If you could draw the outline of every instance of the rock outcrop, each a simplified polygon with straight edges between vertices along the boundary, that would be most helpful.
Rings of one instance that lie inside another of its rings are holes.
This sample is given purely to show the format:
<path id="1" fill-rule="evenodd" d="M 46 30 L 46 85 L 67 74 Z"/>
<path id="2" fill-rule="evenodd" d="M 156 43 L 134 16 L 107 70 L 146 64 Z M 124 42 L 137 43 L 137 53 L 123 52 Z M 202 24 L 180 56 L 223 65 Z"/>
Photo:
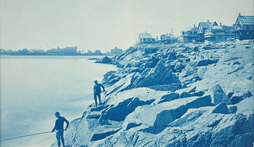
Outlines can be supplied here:
<path id="1" fill-rule="evenodd" d="M 107 57 L 104 57 L 96 61 L 95 63 L 100 63 L 111 64 L 112 63 L 112 59 L 106 56 Z"/>
<path id="2" fill-rule="evenodd" d="M 237 146 L 252 147 L 254 140 L 254 98 L 253 94 L 254 72 L 254 49 L 253 42 L 249 41 L 234 41 L 215 44 L 202 45 L 198 44 L 183 44 L 161 45 L 156 44 L 144 45 L 137 45 L 127 50 L 120 55 L 113 57 L 111 62 L 120 68 L 116 71 L 111 71 L 104 75 L 103 83 L 108 85 L 105 100 L 106 104 L 98 107 L 88 107 L 80 119 L 75 120 L 71 125 L 71 130 L 65 137 L 67 145 L 74 146 L 96 146 L 100 147 L 109 146 L 163 146 L 172 147 L 221 146 L 233 147 Z"/>

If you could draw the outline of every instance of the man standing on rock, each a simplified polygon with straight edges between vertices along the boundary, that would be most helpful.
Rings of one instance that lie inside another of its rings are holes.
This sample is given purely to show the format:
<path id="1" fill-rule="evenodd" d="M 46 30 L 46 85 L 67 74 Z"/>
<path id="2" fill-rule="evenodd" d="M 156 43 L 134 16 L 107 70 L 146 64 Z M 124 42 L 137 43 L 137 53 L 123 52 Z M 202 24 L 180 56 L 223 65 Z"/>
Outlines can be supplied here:
<path id="1" fill-rule="evenodd" d="M 101 88 L 102 88 L 104 93 L 105 91 L 105 89 L 103 85 L 98 83 L 98 81 L 96 80 L 93 82 L 95 83 L 94 88 L 94 97 L 96 107 L 97 105 L 97 96 L 99 100 L 99 105 L 101 105 L 101 94 L 100 96 L 101 92 Z"/>
<path id="2" fill-rule="evenodd" d="M 65 117 L 60 116 L 60 113 L 58 112 L 56 112 L 55 115 L 57 119 L 55 122 L 55 125 L 52 131 L 53 133 L 56 129 L 56 135 L 58 146 L 59 147 L 60 147 L 60 140 L 62 143 L 63 147 L 65 147 L 64 140 L 64 135 L 63 137 L 64 131 L 64 122 L 66 123 L 66 127 L 65 129 L 66 131 L 69 125 L 69 121 L 64 118 Z"/>

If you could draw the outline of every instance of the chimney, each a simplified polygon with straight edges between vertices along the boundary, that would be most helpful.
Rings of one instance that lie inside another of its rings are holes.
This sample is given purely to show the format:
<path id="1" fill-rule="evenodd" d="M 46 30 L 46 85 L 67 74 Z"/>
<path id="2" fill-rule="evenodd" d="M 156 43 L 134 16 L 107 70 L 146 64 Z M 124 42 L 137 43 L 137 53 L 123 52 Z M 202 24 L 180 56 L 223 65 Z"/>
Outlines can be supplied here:
<path id="1" fill-rule="evenodd" d="M 241 13 L 239 13 L 239 16 L 241 16 Z"/>
<path id="2" fill-rule="evenodd" d="M 195 24 L 192 26 L 196 27 Z"/>
<path id="3" fill-rule="evenodd" d="M 220 21 L 220 26 L 222 26 L 222 23 Z"/>
<path id="4" fill-rule="evenodd" d="M 209 19 L 206 21 L 209 22 Z"/>

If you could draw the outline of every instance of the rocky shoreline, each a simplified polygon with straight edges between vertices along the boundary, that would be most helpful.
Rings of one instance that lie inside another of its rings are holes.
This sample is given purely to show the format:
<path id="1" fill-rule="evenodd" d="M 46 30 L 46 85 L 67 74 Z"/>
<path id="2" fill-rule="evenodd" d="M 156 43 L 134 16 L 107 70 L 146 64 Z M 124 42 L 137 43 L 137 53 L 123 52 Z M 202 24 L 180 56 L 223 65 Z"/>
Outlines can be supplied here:
<path id="1" fill-rule="evenodd" d="M 105 100 L 105 104 L 98 107 L 89 106 L 81 117 L 71 122 L 70 128 L 66 133 L 66 145 L 78 147 L 93 146 L 173 146 L 184 147 L 188 146 L 192 147 L 201 146 L 230 146 L 228 147 L 241 146 L 252 147 L 254 140 L 254 95 L 253 80 L 254 72 L 254 46 L 252 41 L 241 41 L 237 40 L 233 41 L 214 44 L 182 44 L 162 45 L 156 44 L 152 45 L 138 45 L 131 47 L 122 54 L 106 60 L 120 68 L 116 71 L 110 71 L 104 75 L 103 84 L 108 86 Z"/>

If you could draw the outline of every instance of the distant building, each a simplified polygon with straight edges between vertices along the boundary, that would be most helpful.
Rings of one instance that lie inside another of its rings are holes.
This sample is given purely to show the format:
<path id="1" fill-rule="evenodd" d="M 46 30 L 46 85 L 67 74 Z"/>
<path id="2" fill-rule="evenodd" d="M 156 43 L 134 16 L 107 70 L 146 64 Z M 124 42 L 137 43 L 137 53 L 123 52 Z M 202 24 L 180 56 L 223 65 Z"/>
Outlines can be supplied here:
<path id="1" fill-rule="evenodd" d="M 196 42 L 198 38 L 198 29 L 194 24 L 194 27 L 190 29 L 188 29 L 184 31 L 182 31 L 182 34 L 183 42 L 186 43 Z"/>
<path id="2" fill-rule="evenodd" d="M 254 16 L 242 16 L 240 12 L 239 14 L 234 25 L 235 29 L 235 36 L 236 38 L 241 40 L 250 39 L 254 39 Z"/>
<path id="3" fill-rule="evenodd" d="M 160 39 L 161 43 L 166 44 L 171 44 L 177 42 L 177 38 L 172 34 L 168 33 L 166 34 L 162 34 L 160 37 Z"/>
<path id="4" fill-rule="evenodd" d="M 214 26 L 218 26 L 218 25 L 215 21 L 213 22 L 209 22 L 209 20 L 206 22 L 200 22 L 198 26 L 198 33 L 197 31 L 198 35 L 197 38 L 197 42 L 204 42 L 204 34 L 205 34 L 207 29 L 213 27 Z"/>
<path id="5" fill-rule="evenodd" d="M 58 48 L 48 50 L 47 53 L 50 55 L 73 55 L 77 54 L 77 46 L 73 47 L 69 47 L 61 48 L 58 47 Z"/>
<path id="6" fill-rule="evenodd" d="M 143 44 L 150 43 L 155 43 L 156 39 L 152 37 L 151 33 L 150 33 L 144 32 L 146 33 L 140 33 L 139 38 L 139 43 L 145 43 Z"/>
<path id="7" fill-rule="evenodd" d="M 45 51 L 40 49 L 34 49 L 30 51 L 32 54 L 39 54 L 37 55 L 45 54 Z"/>
<path id="8" fill-rule="evenodd" d="M 90 55 L 94 53 L 90 50 L 88 50 L 87 54 Z"/>
<path id="9" fill-rule="evenodd" d="M 97 55 L 102 55 L 102 52 L 99 50 L 95 50 L 94 54 Z"/>
<path id="10" fill-rule="evenodd" d="M 110 54 L 117 55 L 117 54 L 121 54 L 123 51 L 123 50 L 116 47 L 115 48 L 110 50 Z"/>

